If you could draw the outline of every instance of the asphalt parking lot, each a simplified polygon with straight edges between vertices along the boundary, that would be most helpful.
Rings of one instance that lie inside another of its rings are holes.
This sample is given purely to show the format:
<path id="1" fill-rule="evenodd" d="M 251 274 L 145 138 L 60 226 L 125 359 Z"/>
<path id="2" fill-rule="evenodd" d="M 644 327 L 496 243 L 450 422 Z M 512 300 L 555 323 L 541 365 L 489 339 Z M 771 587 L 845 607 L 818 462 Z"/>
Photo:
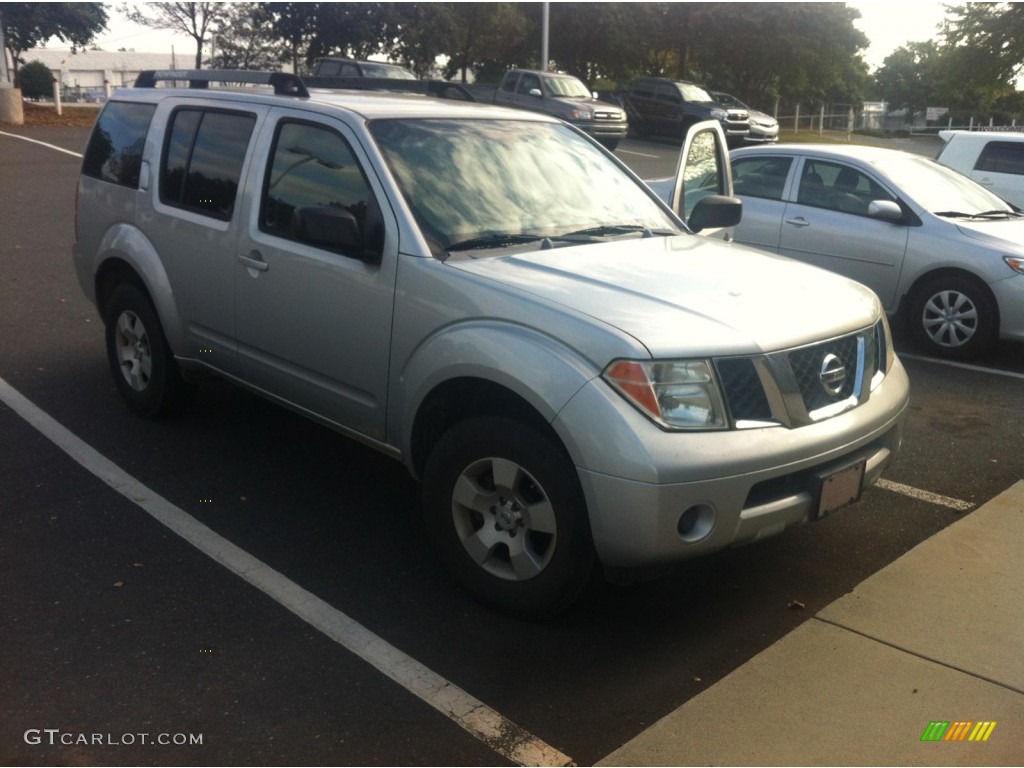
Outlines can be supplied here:
<path id="1" fill-rule="evenodd" d="M 0 521 L 0 723 L 0 764 L 217 765 L 275 764 L 500 765 L 519 761 L 594 763 L 794 629 L 873 573 L 1024 477 L 1019 405 L 1024 367 L 1021 345 L 1005 345 L 966 368 L 923 359 L 896 334 L 914 392 L 903 452 L 885 487 L 869 489 L 859 506 L 770 540 L 687 565 L 656 581 L 595 591 L 577 611 L 550 623 L 530 624 L 499 616 L 475 604 L 449 581 L 427 545 L 418 516 L 418 489 L 400 465 L 282 409 L 218 381 L 202 387 L 193 406 L 182 415 L 153 423 L 130 416 L 118 400 L 104 359 L 102 325 L 76 284 L 70 261 L 75 185 L 86 129 L 6 129 L 52 146 L 0 134 Z M 618 153 L 644 177 L 673 172 L 676 147 L 627 141 Z M 14 411 L 22 397 L 34 422 Z"/>

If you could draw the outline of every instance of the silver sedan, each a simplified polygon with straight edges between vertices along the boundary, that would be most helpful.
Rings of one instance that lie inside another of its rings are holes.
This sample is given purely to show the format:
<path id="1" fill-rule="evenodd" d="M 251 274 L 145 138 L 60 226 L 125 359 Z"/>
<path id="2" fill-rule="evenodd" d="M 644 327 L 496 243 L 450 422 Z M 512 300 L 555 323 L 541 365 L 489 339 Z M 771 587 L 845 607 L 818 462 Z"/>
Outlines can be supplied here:
<path id="1" fill-rule="evenodd" d="M 876 291 L 889 313 L 905 312 L 919 345 L 933 355 L 961 359 L 976 356 L 999 338 L 1024 341 L 1024 215 L 973 181 L 926 158 L 898 151 L 862 146 L 777 145 L 737 149 L 730 154 L 735 192 L 744 202 L 742 221 L 734 230 L 735 241 L 816 265 L 859 281 Z"/>

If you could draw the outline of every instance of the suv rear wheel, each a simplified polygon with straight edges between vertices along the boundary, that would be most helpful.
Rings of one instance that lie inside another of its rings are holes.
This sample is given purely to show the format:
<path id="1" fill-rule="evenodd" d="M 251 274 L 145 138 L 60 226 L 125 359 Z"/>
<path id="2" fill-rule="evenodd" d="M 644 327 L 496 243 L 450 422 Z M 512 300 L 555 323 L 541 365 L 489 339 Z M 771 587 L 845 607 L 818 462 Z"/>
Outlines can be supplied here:
<path id="1" fill-rule="evenodd" d="M 592 577 L 596 560 L 583 496 L 574 467 L 559 446 L 533 428 L 504 417 L 479 417 L 460 423 L 442 437 L 430 455 L 424 472 L 423 499 L 427 524 L 437 540 L 443 561 L 467 590 L 484 603 L 518 616 L 545 617 L 561 612 L 580 595 Z"/>
<path id="2" fill-rule="evenodd" d="M 158 318 L 150 302 L 141 289 L 130 283 L 120 284 L 114 291 L 105 311 L 107 353 L 115 384 L 130 410 L 141 415 L 152 417 L 172 409 L 180 403 L 191 387 L 182 379 L 165 338 Z"/>

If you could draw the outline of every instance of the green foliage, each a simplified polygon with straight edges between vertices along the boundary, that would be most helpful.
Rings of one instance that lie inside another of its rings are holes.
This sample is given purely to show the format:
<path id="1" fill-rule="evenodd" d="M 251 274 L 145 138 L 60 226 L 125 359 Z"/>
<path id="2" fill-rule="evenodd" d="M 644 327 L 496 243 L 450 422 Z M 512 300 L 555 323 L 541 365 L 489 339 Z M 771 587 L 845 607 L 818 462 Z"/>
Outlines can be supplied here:
<path id="1" fill-rule="evenodd" d="M 50 69 L 39 61 L 33 61 L 20 68 L 20 80 L 23 97 L 35 100 L 43 98 L 52 98 L 54 87 L 53 82 L 54 76 Z"/>
<path id="2" fill-rule="evenodd" d="M 87 46 L 106 25 L 108 17 L 104 4 L 99 2 L 70 2 L 66 3 L 0 3 L 0 12 L 2 16 L 4 43 L 14 63 L 14 73 L 15 87 L 19 86 L 20 53 L 43 44 L 53 36 L 71 45 L 72 51 Z"/>
<path id="3" fill-rule="evenodd" d="M 271 17 L 266 8 L 256 3 L 230 3 L 222 19 L 218 19 L 216 45 L 212 66 L 219 69 L 263 70 L 278 70 L 284 53 L 283 45 L 277 40 Z"/>

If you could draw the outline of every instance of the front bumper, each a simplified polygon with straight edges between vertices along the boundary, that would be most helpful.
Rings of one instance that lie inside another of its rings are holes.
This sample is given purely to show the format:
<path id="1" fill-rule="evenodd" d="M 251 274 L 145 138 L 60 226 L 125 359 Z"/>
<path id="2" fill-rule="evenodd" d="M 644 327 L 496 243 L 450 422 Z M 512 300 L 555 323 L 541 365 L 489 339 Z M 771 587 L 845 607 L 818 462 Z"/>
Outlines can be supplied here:
<path id="1" fill-rule="evenodd" d="M 899 359 L 866 403 L 838 416 L 795 429 L 783 427 L 696 433 L 663 432 L 599 382 L 590 382 L 563 411 L 554 424 L 577 461 L 578 472 L 587 503 L 596 551 L 605 566 L 636 567 L 685 560 L 776 534 L 788 527 L 816 519 L 822 476 L 864 460 L 864 487 L 874 482 L 894 459 L 900 447 L 909 400 L 909 383 Z M 583 441 L 572 441 L 576 434 L 587 435 Z"/>
<path id="2" fill-rule="evenodd" d="M 572 124 L 584 132 L 596 139 L 623 139 L 627 138 L 629 128 L 627 120 L 623 119 L 618 121 L 599 121 L 573 122 Z"/>
<path id="3" fill-rule="evenodd" d="M 777 124 L 773 126 L 762 126 L 751 123 L 750 132 L 746 139 L 747 142 L 756 143 L 769 143 L 778 141 L 779 127 Z"/>

